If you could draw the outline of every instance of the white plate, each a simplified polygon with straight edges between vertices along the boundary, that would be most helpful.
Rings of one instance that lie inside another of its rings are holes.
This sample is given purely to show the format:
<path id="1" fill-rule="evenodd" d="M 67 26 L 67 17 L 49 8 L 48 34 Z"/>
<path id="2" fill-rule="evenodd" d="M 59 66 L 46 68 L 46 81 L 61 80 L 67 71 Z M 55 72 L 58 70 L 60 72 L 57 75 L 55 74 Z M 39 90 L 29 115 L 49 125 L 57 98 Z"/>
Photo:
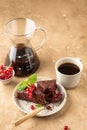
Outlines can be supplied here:
<path id="1" fill-rule="evenodd" d="M 65 104 L 67 99 L 67 95 L 65 90 L 63 86 L 61 84 L 57 83 L 58 86 L 63 95 L 63 96 L 62 100 L 56 103 L 50 103 L 49 106 L 51 106 L 52 110 L 50 110 L 46 109 L 46 108 L 37 114 L 36 116 L 41 117 L 48 116 L 53 114 L 61 110 Z M 14 90 L 13 95 L 13 99 L 17 107 L 23 112 L 28 114 L 29 113 L 32 111 L 30 108 L 31 105 L 35 105 L 35 103 L 27 101 L 21 100 L 17 98 L 16 99 L 16 95 L 15 97 L 16 93 L 17 89 L 16 91 L 17 85 L 16 88 Z M 38 81 L 41 80 L 39 81 L 44 80 L 50 80 L 53 78 L 45 77 L 38 77 Z"/>

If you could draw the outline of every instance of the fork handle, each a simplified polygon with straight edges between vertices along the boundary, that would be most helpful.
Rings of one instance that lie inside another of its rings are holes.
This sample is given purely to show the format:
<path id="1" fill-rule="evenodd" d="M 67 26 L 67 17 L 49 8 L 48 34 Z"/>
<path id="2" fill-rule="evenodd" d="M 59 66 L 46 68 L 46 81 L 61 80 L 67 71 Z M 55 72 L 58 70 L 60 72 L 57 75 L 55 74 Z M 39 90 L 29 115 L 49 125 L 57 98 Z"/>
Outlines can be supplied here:
<path id="1" fill-rule="evenodd" d="M 34 110 L 28 114 L 13 122 L 12 125 L 14 126 L 18 126 L 19 125 L 28 119 L 34 116 L 38 113 L 44 109 L 44 107 L 40 107 L 40 108 Z"/>

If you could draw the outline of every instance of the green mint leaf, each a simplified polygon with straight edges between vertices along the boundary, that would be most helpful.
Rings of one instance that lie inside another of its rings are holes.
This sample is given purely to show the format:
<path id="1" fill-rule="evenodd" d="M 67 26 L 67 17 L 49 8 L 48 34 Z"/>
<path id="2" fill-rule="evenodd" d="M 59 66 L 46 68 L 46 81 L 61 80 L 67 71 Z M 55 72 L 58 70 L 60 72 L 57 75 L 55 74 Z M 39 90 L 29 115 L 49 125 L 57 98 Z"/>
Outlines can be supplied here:
<path id="1" fill-rule="evenodd" d="M 27 82 L 23 80 L 19 85 L 18 83 L 17 90 L 25 90 L 23 89 L 27 88 Z"/>
<path id="2" fill-rule="evenodd" d="M 28 76 L 30 77 L 26 80 L 21 81 L 18 85 L 17 88 L 17 90 L 23 90 L 30 86 L 30 85 L 35 83 L 37 80 L 37 75 L 35 74 L 30 75 L 32 76 Z"/>
<path id="3" fill-rule="evenodd" d="M 28 84 L 34 84 L 37 80 L 37 75 L 35 74 L 31 74 L 33 75 L 29 76 L 28 81 L 27 79 Z"/>
<path id="4" fill-rule="evenodd" d="M 42 106 L 43 105 L 39 104 L 34 105 L 39 108 L 42 107 Z"/>

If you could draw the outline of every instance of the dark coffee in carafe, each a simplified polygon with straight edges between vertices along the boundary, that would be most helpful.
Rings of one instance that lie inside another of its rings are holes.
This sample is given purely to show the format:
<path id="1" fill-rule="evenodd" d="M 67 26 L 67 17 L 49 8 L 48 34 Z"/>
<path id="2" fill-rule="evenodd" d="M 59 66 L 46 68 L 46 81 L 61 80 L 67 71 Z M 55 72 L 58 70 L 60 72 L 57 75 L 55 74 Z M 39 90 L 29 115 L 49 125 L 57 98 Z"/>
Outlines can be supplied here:
<path id="1" fill-rule="evenodd" d="M 40 64 L 39 60 L 36 54 L 33 50 L 32 48 L 26 46 L 25 44 L 21 43 L 19 44 L 15 45 L 17 46 L 12 46 L 8 55 L 7 56 L 5 61 L 5 65 L 8 66 L 10 64 L 12 65 L 14 70 L 15 70 L 15 75 L 18 76 L 25 76 L 30 74 L 36 71 Z"/>

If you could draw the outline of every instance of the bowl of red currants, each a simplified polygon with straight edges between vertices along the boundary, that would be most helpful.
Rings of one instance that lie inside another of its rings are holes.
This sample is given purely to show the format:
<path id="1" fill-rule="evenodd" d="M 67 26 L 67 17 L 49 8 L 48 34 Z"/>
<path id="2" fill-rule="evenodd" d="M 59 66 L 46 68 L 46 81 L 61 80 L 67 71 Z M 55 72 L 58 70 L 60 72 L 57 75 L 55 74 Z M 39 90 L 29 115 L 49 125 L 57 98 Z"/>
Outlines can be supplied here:
<path id="1" fill-rule="evenodd" d="M 15 73 L 12 67 L 10 66 L 6 67 L 8 66 L 0 65 L 0 82 L 4 84 L 7 84 L 11 82 L 15 74 Z"/>

